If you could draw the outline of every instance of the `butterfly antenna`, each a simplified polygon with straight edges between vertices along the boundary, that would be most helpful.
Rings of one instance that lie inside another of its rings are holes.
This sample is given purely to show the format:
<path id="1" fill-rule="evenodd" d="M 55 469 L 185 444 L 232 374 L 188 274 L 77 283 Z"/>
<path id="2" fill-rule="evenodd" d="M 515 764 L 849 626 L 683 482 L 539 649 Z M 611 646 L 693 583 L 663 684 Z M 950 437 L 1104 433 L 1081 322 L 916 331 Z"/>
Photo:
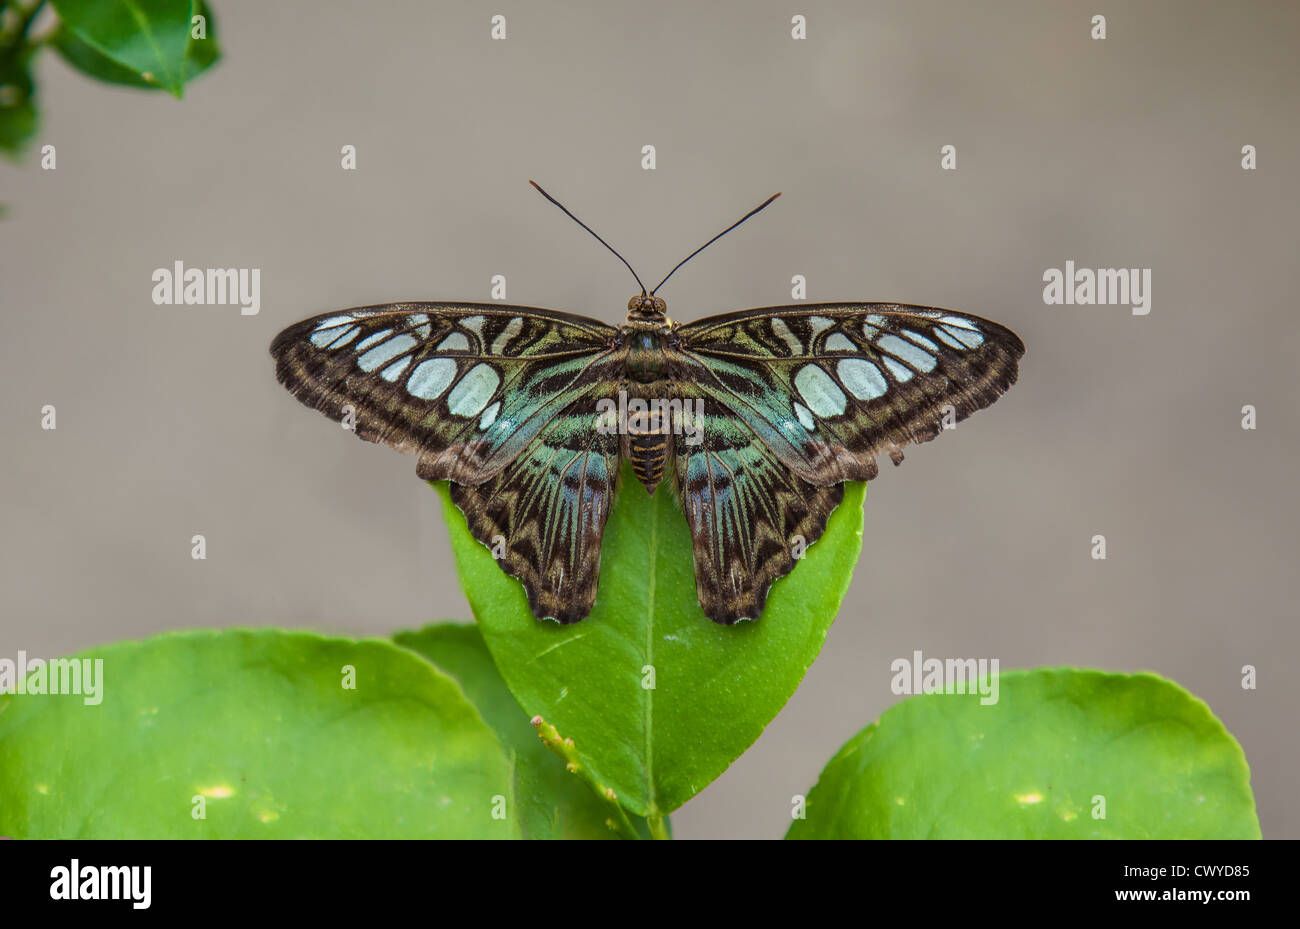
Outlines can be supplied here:
<path id="1" fill-rule="evenodd" d="M 542 188 L 534 181 L 530 179 L 529 183 L 543 196 L 594 237 L 621 261 L 633 275 L 641 289 L 642 296 L 647 293 L 644 285 L 628 261 L 602 238 Z"/>
<path id="2" fill-rule="evenodd" d="M 654 295 L 679 268 L 710 245 L 764 209 L 780 196 L 780 191 L 770 197 L 737 221 L 702 245 L 675 266 L 655 288 L 650 291 L 650 295 Z"/>

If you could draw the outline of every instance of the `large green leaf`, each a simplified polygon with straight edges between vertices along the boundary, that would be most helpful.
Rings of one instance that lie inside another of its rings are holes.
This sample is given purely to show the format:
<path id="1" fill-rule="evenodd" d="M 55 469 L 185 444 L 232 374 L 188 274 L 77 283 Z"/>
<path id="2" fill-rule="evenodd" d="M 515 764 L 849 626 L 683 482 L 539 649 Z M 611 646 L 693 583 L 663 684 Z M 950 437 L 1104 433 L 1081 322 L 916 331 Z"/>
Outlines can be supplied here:
<path id="1" fill-rule="evenodd" d="M 599 795 L 589 782 L 566 769 L 565 761 L 542 744 L 537 731 L 514 699 L 497 670 L 476 626 L 448 623 L 397 634 L 394 641 L 431 659 L 440 669 L 454 677 L 511 754 L 515 795 L 523 837 L 541 839 L 648 837 L 646 823 L 639 817 L 628 818 L 618 804 Z"/>
<path id="2" fill-rule="evenodd" d="M 519 831 L 507 757 L 498 739 L 453 680 L 416 655 L 389 642 L 347 640 L 273 630 L 177 633 L 93 650 L 76 657 L 102 660 L 102 703 L 87 706 L 85 696 L 6 695 L 0 698 L 0 835 L 30 838 L 205 838 L 518 837 Z M 355 688 L 345 686 L 345 667 L 355 668 Z M 193 818 L 202 796 L 207 818 Z"/>
<path id="3" fill-rule="evenodd" d="M 219 54 L 211 11 L 195 0 L 52 0 L 62 22 L 54 38 L 54 45 L 69 64 L 98 80 L 135 86 L 162 88 L 180 98 L 185 82 L 212 63 Z M 192 38 L 192 17 L 201 14 L 207 19 L 207 38 Z"/>
<path id="4" fill-rule="evenodd" d="M 1092 670 L 1046 669 L 1001 674 L 997 704 L 981 705 L 979 695 L 932 694 L 907 698 L 850 740 L 827 765 L 807 799 L 806 818 L 793 822 L 787 838 L 1260 838 L 1260 831 L 1243 750 L 1206 704 L 1172 682 L 1150 673 L 1122 674 Z"/>
<path id="5" fill-rule="evenodd" d="M 690 534 L 679 504 L 667 486 L 651 498 L 626 468 L 604 536 L 598 596 L 592 614 L 579 623 L 565 627 L 533 618 L 520 583 L 502 572 L 489 550 L 474 540 L 443 485 L 439 485 L 461 582 L 498 669 L 525 712 L 539 715 L 574 743 L 583 771 L 602 790 L 612 790 L 628 809 L 655 822 L 699 792 L 749 746 L 790 697 L 820 650 L 847 587 L 861 546 L 863 484 L 847 485 L 844 502 L 833 515 L 822 539 L 810 548 L 796 570 L 775 585 L 760 619 L 724 628 L 707 619 L 697 604 Z"/>

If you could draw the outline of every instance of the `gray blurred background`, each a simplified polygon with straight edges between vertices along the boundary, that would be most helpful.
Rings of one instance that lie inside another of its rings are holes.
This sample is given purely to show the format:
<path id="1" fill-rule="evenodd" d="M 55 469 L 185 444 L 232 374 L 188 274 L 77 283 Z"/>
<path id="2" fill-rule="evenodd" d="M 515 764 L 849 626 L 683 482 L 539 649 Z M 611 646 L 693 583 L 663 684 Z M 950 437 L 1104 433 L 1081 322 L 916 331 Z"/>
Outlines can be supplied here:
<path id="1" fill-rule="evenodd" d="M 226 58 L 177 100 L 91 83 L 48 54 L 37 67 L 46 121 L 36 143 L 57 145 L 57 171 L 41 171 L 38 154 L 0 169 L 0 261 L 5 329 L 0 344 L 4 479 L 0 484 L 0 653 L 58 654 L 186 626 L 275 625 L 379 636 L 441 618 L 468 619 L 434 493 L 414 476 L 414 459 L 355 440 L 277 385 L 266 347 L 282 326 L 327 309 L 402 298 L 488 300 L 491 276 L 506 275 L 509 302 L 557 308 L 618 322 L 635 287 L 624 268 L 525 184 L 534 177 L 653 278 L 776 189 L 786 196 L 679 272 L 663 293 L 676 319 L 789 301 L 792 274 L 806 275 L 809 299 L 888 299 L 948 306 L 1008 323 L 1028 345 L 1019 384 L 997 404 L 885 471 L 868 491 L 863 556 L 827 646 L 800 689 L 751 751 L 673 818 L 678 836 L 780 837 L 789 823 L 790 796 L 806 791 L 837 747 L 900 698 L 889 692 L 891 659 L 911 655 L 999 657 L 1002 668 L 1067 665 L 1160 672 L 1204 698 L 1246 748 L 1265 837 L 1300 837 L 1296 745 L 1297 449 L 1295 288 L 1300 7 L 1290 3 L 1091 2 L 350 3 L 214 1 Z M 1143 318 L 1120 306 L 1044 306 L 1042 273 L 1070 259 L 1082 267 L 1152 268 L 1152 312 Z M 261 268 L 261 314 L 224 306 L 154 306 L 150 273 L 179 259 L 190 266 Z M 493 13 L 507 16 L 508 40 L 489 40 Z M 358 171 L 340 170 L 342 145 L 357 146 Z M 940 170 L 940 147 L 957 146 L 958 170 Z M 1091 15 L 1106 14 L 1108 38 L 1089 39 Z M 807 15 L 808 39 L 791 40 L 792 14 Z M 1258 430 L 1242 431 L 1242 405 L 1258 407 Z M 207 536 L 207 561 L 190 559 L 193 534 Z M 39 428 L 43 405 L 57 406 L 57 431 Z M 1241 689 L 1244 664 L 1258 667 L 1259 690 Z M 1241 169 L 1244 144 L 1258 147 L 1258 171 Z M 1089 557 L 1096 533 L 1107 536 L 1108 560 Z M 657 169 L 640 168 L 645 144 L 657 146 Z"/>

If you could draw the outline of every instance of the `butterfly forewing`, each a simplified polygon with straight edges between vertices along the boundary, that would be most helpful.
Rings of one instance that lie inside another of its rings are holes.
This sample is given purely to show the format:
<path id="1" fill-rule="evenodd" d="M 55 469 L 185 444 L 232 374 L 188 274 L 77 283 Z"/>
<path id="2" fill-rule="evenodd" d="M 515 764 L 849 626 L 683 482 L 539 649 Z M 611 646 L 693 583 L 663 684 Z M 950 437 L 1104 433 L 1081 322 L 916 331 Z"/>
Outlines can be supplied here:
<path id="1" fill-rule="evenodd" d="M 419 455 L 417 471 L 421 477 L 474 484 L 495 474 L 517 457 L 553 418 L 576 401 L 589 397 L 593 405 L 606 380 L 592 370 L 609 356 L 614 329 L 596 321 L 532 308 L 480 304 L 410 303 L 357 308 L 318 316 L 284 330 L 271 345 L 279 380 L 303 402 L 337 420 L 350 421 L 359 437 Z"/>
<path id="2" fill-rule="evenodd" d="M 1009 329 L 984 319 L 933 308 L 893 304 L 828 304 L 767 308 L 715 317 L 679 327 L 682 376 L 697 385 L 700 395 L 741 420 L 789 467 L 805 480 L 821 485 L 876 477 L 876 456 L 886 451 L 897 464 L 907 443 L 928 441 L 941 431 L 946 413 L 954 423 L 992 402 L 1015 381 L 1023 344 Z"/>

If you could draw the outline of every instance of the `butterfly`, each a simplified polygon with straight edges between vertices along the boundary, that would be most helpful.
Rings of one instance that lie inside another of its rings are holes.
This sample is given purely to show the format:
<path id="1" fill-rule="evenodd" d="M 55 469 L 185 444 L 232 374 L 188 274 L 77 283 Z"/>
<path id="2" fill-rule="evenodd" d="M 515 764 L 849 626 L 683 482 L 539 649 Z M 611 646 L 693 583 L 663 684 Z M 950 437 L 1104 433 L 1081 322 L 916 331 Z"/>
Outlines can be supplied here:
<path id="1" fill-rule="evenodd" d="M 496 551 L 501 568 L 522 582 L 534 615 L 568 624 L 586 618 L 596 601 L 602 536 L 624 460 L 647 493 L 670 481 L 691 530 L 698 601 L 709 618 L 725 625 L 761 616 L 772 583 L 795 568 L 798 546 L 816 542 L 843 495 L 843 482 L 873 480 L 881 453 L 899 465 L 906 444 L 924 442 L 995 400 L 1015 382 L 1024 345 L 1010 329 L 986 319 L 944 309 L 891 303 L 821 303 L 749 309 L 682 324 L 668 318 L 659 283 L 629 300 L 626 323 L 617 327 L 579 315 L 522 306 L 457 302 L 405 302 L 360 307 L 323 314 L 284 329 L 271 344 L 278 380 L 301 402 L 350 425 L 358 437 L 416 455 L 418 477 L 446 482 L 475 539 Z M 772 202 L 774 196 L 687 257 L 670 274 L 708 245 Z M 539 187 L 542 193 L 608 248 L 608 244 Z"/>

